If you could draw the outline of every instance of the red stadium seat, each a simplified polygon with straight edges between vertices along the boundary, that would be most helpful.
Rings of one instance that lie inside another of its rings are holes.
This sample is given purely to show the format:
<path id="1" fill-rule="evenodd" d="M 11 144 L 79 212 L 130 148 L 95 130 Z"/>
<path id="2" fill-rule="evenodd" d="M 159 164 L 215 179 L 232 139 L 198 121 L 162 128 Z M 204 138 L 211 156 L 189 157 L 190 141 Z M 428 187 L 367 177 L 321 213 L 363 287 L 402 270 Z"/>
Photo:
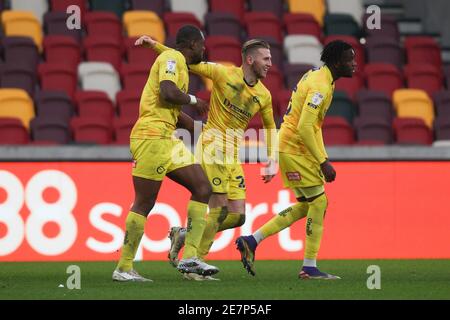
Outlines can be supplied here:
<path id="1" fill-rule="evenodd" d="M 46 35 L 60 35 L 69 36 L 73 38 L 78 42 L 80 42 L 82 37 L 82 29 L 67 29 L 67 13 L 63 12 L 47 12 L 44 16 L 44 28 Z M 87 14 L 81 16 L 85 17 Z"/>
<path id="2" fill-rule="evenodd" d="M 209 3 L 211 12 L 222 12 L 231 13 L 235 15 L 240 21 L 243 21 L 244 16 L 246 7 L 245 9 L 246 0 L 235 0 L 231 1 L 215 0 L 210 0 Z"/>
<path id="3" fill-rule="evenodd" d="M 166 25 L 166 28 L 168 36 L 175 36 L 180 28 L 184 25 L 188 24 L 193 25 L 202 30 L 202 25 L 200 21 L 191 13 L 170 12 L 164 13 L 164 21 Z"/>
<path id="4" fill-rule="evenodd" d="M 0 144 L 9 144 L 14 145 L 27 144 L 29 140 L 29 136 L 27 128 L 23 124 L 21 120 L 16 118 L 0 117 Z"/>
<path id="5" fill-rule="evenodd" d="M 432 142 L 432 134 L 429 128 L 422 119 L 416 118 L 408 118 L 395 118 L 393 124 L 396 137 L 396 143 L 401 144 L 426 145 L 430 145 Z"/>
<path id="6" fill-rule="evenodd" d="M 58 91 L 47 91 L 43 90 L 36 94 L 35 98 L 37 115 L 45 117 L 50 116 L 59 117 L 67 121 L 74 115 L 75 111 L 73 104 L 71 100 L 68 95 L 64 92 Z"/>
<path id="7" fill-rule="evenodd" d="M 309 64 L 292 64 L 286 63 L 284 66 L 284 73 L 286 81 L 286 85 L 288 89 L 292 90 L 297 84 L 305 73 L 314 68 L 314 66 Z"/>
<path id="8" fill-rule="evenodd" d="M 127 61 L 131 64 L 145 64 L 150 71 L 150 67 L 152 66 L 158 55 L 154 50 L 140 46 L 135 46 L 134 44 L 138 37 L 129 37 L 124 39 L 123 45 L 125 49 Z"/>
<path id="9" fill-rule="evenodd" d="M 79 7 L 82 15 L 87 11 L 86 1 L 84 0 L 50 0 L 50 5 L 51 11 L 63 12 L 66 13 L 68 7 L 72 5 L 75 5 Z"/>
<path id="10" fill-rule="evenodd" d="M 123 64 L 121 70 L 121 76 L 123 85 L 123 89 L 128 90 L 133 90 L 142 91 L 148 79 L 149 75 L 149 68 L 144 64 Z"/>
<path id="11" fill-rule="evenodd" d="M 242 63 L 241 50 L 241 46 L 240 42 L 236 39 L 232 37 L 226 36 L 210 36 L 206 38 L 205 45 L 209 61 L 220 62 L 226 61 L 232 63 L 237 66 L 240 66 Z"/>
<path id="12" fill-rule="evenodd" d="M 266 86 L 269 91 L 273 94 L 280 91 L 280 90 L 284 89 L 284 81 L 283 76 L 279 69 L 274 65 L 272 65 L 267 74 L 266 78 L 262 79 L 263 84 Z"/>
<path id="13" fill-rule="evenodd" d="M 432 37 L 420 36 L 411 36 L 406 38 L 404 44 L 406 50 L 407 60 L 409 65 L 418 64 L 432 64 L 440 69 L 442 66 L 441 50 L 439 46 L 436 42 Z"/>
<path id="14" fill-rule="evenodd" d="M 446 118 L 450 119 L 450 91 L 441 91 L 439 92 L 438 92 L 433 95 L 433 99 L 437 115 L 441 118 Z"/>
<path id="15" fill-rule="evenodd" d="M 36 81 L 35 67 L 24 64 L 5 64 L 0 66 L 0 87 L 5 88 L 17 88 L 22 89 L 26 91 L 30 97 L 34 96 Z"/>
<path id="16" fill-rule="evenodd" d="M 278 122 L 280 125 L 286 112 L 292 95 L 292 90 L 288 90 L 284 89 L 273 95 L 273 100 L 275 95 L 276 97 L 277 103 L 273 105 L 275 106 L 273 107 L 277 106 L 277 111 L 273 115 L 277 114 L 278 116 Z"/>
<path id="17" fill-rule="evenodd" d="M 335 90 L 338 90 L 346 92 L 350 99 L 354 100 L 357 93 L 360 90 L 364 87 L 364 82 L 363 77 L 361 72 L 355 72 L 351 78 L 342 77 L 336 81 Z"/>
<path id="18" fill-rule="evenodd" d="M 97 35 L 95 36 L 89 36 L 84 39 L 83 43 L 86 54 L 86 60 L 90 62 L 105 62 L 109 63 L 117 70 L 119 70 L 122 62 L 122 41 L 117 39 L 116 37 L 102 36 Z"/>
<path id="19" fill-rule="evenodd" d="M 75 142 L 82 143 L 108 144 L 112 142 L 113 138 L 113 133 L 111 120 L 110 118 L 92 117 L 73 117 L 70 123 L 72 129 Z"/>
<path id="20" fill-rule="evenodd" d="M 393 141 L 393 137 L 392 126 L 390 121 L 384 118 L 380 117 L 360 117 L 355 119 L 354 123 L 357 133 L 358 141 L 376 141 L 382 144 L 391 144 Z"/>
<path id="21" fill-rule="evenodd" d="M 321 27 L 315 18 L 311 14 L 295 13 L 286 13 L 283 18 L 286 28 L 287 34 L 291 34 L 310 35 L 314 36 L 320 40 L 323 36 Z"/>
<path id="22" fill-rule="evenodd" d="M 329 146 L 334 145 L 351 145 L 355 143 L 354 133 L 353 129 L 349 123 L 345 119 L 338 116 L 326 116 L 322 128 L 323 136 L 325 145 Z"/>
<path id="23" fill-rule="evenodd" d="M 397 89 L 404 87 L 403 77 L 399 70 L 393 65 L 381 63 L 375 63 L 371 64 L 367 64 L 364 69 L 365 75 L 367 82 L 368 89 L 375 91 L 380 91 L 386 93 L 388 97 L 392 97 L 392 93 Z"/>
<path id="24" fill-rule="evenodd" d="M 31 124 L 31 131 L 34 142 L 39 143 L 44 143 L 51 142 L 57 144 L 66 144 L 71 142 L 71 131 L 70 131 L 68 119 L 63 118 L 55 116 L 39 116 L 32 119 Z"/>
<path id="25" fill-rule="evenodd" d="M 43 41 L 44 51 L 45 58 L 46 62 L 55 63 L 62 63 L 72 64 L 74 67 L 78 65 L 81 60 L 81 52 L 79 44 L 73 37 L 60 35 L 51 35 L 45 37 Z"/>
<path id="26" fill-rule="evenodd" d="M 24 65 L 35 68 L 39 62 L 39 54 L 38 49 L 36 45 L 32 39 L 28 37 L 5 37 L 1 40 L 1 44 L 3 51 L 4 61 L 8 64 L 13 65 Z"/>
<path id="27" fill-rule="evenodd" d="M 85 14 L 85 21 L 87 33 L 88 36 L 106 36 L 115 38 L 120 43 L 123 37 L 122 26 L 121 20 L 114 13 L 110 12 L 95 11 L 91 11 Z"/>
<path id="28" fill-rule="evenodd" d="M 133 127 L 137 119 L 138 118 L 132 117 L 117 117 L 119 118 L 114 118 L 113 122 L 113 126 L 115 139 L 116 144 L 128 145 L 130 141 L 130 134 Z"/>
<path id="29" fill-rule="evenodd" d="M 72 66 L 62 63 L 41 63 L 38 68 L 38 72 L 41 85 L 41 89 L 48 90 L 63 91 L 73 100 L 75 91 L 77 87 L 77 75 L 76 71 Z"/>
<path id="30" fill-rule="evenodd" d="M 112 119 L 115 112 L 114 107 L 111 101 L 106 93 L 101 91 L 78 91 L 76 94 L 76 102 L 79 116 L 84 118 L 85 117 L 102 117 Z"/>
<path id="31" fill-rule="evenodd" d="M 382 92 L 365 90 L 362 90 L 357 94 L 356 99 L 358 105 L 359 113 L 360 118 L 383 118 L 387 122 L 391 123 L 392 119 L 394 115 L 394 109 L 390 98 L 386 94 Z"/>
<path id="32" fill-rule="evenodd" d="M 247 28 L 249 38 L 257 38 L 262 36 L 267 37 L 271 37 L 278 42 L 281 43 L 283 42 L 283 38 L 282 33 L 280 22 L 274 14 L 270 12 L 250 12 L 245 14 L 245 21 Z"/>
<path id="33" fill-rule="evenodd" d="M 129 118 L 133 117 L 137 119 L 139 115 L 139 110 L 141 94 L 141 91 L 135 90 L 123 90 L 117 93 L 116 98 L 117 105 L 119 116 L 125 118 Z"/>
<path id="34" fill-rule="evenodd" d="M 241 37 L 242 26 L 240 20 L 236 16 L 231 13 L 219 12 L 210 12 L 205 15 L 205 28 L 209 36 L 230 36 L 236 38 L 238 41 Z"/>
<path id="35" fill-rule="evenodd" d="M 421 89 L 427 92 L 430 97 L 435 93 L 443 89 L 443 76 L 441 70 L 436 67 L 432 65 L 424 64 L 414 64 L 412 65 L 408 65 L 404 67 L 406 81 L 409 88 Z"/>
<path id="36" fill-rule="evenodd" d="M 249 0 L 249 3 L 251 11 L 258 12 L 270 12 L 274 13 L 277 18 L 280 19 L 282 18 L 284 10 L 284 5 L 283 1 L 275 0 L 263 0 L 265 1 L 257 0 Z"/>
<path id="37" fill-rule="evenodd" d="M 404 52 L 398 39 L 387 36 L 376 36 L 368 39 L 367 43 L 368 63 L 386 63 L 394 65 L 400 68 L 404 63 Z"/>

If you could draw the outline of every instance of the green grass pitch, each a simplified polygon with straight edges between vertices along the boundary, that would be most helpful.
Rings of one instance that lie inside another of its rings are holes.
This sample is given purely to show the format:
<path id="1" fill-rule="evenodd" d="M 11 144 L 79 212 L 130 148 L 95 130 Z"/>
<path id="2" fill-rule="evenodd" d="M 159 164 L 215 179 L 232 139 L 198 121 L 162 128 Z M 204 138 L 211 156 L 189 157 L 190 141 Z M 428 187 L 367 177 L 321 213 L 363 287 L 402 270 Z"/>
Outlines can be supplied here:
<path id="1" fill-rule="evenodd" d="M 165 261 L 135 263 L 135 267 L 141 274 L 154 280 L 152 283 L 119 283 L 111 281 L 111 275 L 115 266 L 115 262 L 54 262 L 22 263 L 0 262 L 0 299 L 126 299 L 192 300 L 259 299 L 267 300 L 314 299 L 450 299 L 450 260 L 327 260 L 320 262 L 319 266 L 324 271 L 341 276 L 343 280 L 297 280 L 300 261 L 256 261 L 257 276 L 253 277 L 247 274 L 239 261 L 215 261 L 209 262 L 219 267 L 221 271 L 217 276 L 222 281 L 187 281 L 180 274 Z M 70 275 L 65 272 L 69 265 L 78 265 L 81 270 L 81 289 L 68 290 L 65 283 Z M 368 290 L 366 283 L 369 275 L 366 268 L 371 265 L 378 265 L 381 270 L 381 289 Z"/>

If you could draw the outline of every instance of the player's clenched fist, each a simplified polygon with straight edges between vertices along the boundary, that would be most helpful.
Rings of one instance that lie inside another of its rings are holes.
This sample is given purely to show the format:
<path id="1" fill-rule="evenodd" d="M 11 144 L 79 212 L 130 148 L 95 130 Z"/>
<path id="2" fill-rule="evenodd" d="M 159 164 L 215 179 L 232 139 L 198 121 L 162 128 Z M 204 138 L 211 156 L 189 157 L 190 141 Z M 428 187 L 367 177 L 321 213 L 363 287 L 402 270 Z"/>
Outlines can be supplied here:
<path id="1" fill-rule="evenodd" d="M 336 176 L 336 171 L 328 160 L 327 160 L 320 165 L 322 173 L 323 173 L 325 178 L 326 182 L 331 182 L 335 180 Z"/>

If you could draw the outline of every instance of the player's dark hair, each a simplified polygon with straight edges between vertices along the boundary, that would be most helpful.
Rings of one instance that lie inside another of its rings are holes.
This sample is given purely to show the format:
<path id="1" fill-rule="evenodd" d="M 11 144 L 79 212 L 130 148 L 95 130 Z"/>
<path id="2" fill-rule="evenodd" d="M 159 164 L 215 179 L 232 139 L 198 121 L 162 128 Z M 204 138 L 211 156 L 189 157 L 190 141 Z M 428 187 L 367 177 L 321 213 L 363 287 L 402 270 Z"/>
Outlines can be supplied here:
<path id="1" fill-rule="evenodd" d="M 321 61 L 322 61 L 327 65 L 333 65 L 337 64 L 341 61 L 343 53 L 347 50 L 352 49 L 351 45 L 341 40 L 336 40 L 327 44 L 324 48 L 321 54 Z"/>
<path id="2" fill-rule="evenodd" d="M 268 42 L 264 40 L 260 39 L 252 39 L 247 41 L 243 44 L 241 52 L 244 57 L 252 51 L 260 48 L 270 49 L 270 46 Z"/>
<path id="3" fill-rule="evenodd" d="M 181 48 L 188 47 L 190 46 L 193 41 L 197 41 L 203 39 L 203 37 L 202 33 L 200 29 L 193 25 L 183 25 L 178 31 L 176 35 L 176 46 Z"/>

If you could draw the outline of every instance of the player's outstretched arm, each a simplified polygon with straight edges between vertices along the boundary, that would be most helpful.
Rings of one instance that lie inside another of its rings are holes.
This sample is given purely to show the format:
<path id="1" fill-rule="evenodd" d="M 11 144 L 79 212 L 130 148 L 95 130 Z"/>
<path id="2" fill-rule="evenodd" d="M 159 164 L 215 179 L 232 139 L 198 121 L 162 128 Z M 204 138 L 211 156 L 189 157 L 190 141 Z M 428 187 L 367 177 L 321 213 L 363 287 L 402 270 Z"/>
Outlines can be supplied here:
<path id="1" fill-rule="evenodd" d="M 144 47 L 153 49 L 157 54 L 161 54 L 163 52 L 167 50 L 169 50 L 172 48 L 167 47 L 148 36 L 144 35 L 140 37 L 135 41 L 135 46 L 142 46 Z"/>

